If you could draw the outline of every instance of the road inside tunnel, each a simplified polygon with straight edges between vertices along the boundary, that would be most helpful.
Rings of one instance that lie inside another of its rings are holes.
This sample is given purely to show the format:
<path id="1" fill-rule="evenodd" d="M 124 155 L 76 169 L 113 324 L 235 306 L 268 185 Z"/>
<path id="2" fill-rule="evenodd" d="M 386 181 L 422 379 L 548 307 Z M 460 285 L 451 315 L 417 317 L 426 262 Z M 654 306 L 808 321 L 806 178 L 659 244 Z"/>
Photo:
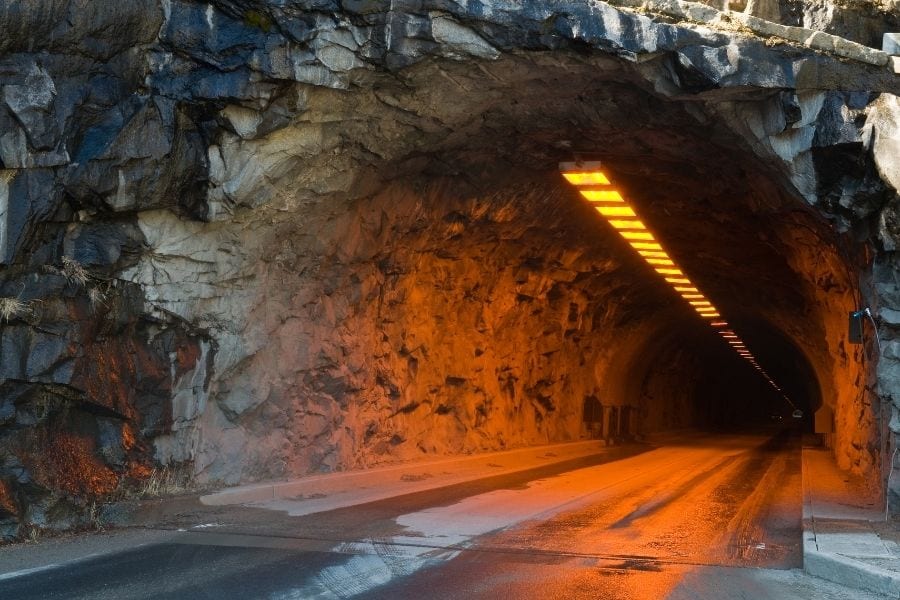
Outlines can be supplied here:
<path id="1" fill-rule="evenodd" d="M 0 549 L 0 592 L 4 597 L 110 599 L 155 598 L 416 598 L 574 598 L 648 600 L 671 598 L 776 597 L 781 599 L 846 598 L 851 591 L 800 572 L 801 470 L 799 430 L 770 428 L 756 433 L 659 437 L 655 444 L 627 447 L 594 463 L 522 472 L 303 516 L 251 506 L 184 507 L 164 521 L 168 532 L 131 530 L 119 532 L 123 539 L 100 540 L 102 556 L 90 554 L 90 540 L 57 542 L 61 548 L 44 548 L 43 562 L 24 570 L 15 548 Z M 853 598 L 868 598 L 856 590 Z"/>

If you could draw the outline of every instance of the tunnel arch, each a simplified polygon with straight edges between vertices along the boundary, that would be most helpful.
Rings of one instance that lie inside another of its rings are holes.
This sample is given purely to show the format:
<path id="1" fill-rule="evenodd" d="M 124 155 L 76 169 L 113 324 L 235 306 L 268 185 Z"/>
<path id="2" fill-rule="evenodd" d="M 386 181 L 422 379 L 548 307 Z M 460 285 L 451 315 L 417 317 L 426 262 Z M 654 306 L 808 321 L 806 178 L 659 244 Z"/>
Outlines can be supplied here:
<path id="1" fill-rule="evenodd" d="M 641 263 L 560 180 L 557 162 L 583 155 L 605 161 L 655 231 L 752 344 L 755 329 L 784 332 L 758 338 L 758 345 L 797 349 L 798 364 L 813 364 L 817 387 L 844 430 L 833 441 L 842 465 L 873 477 L 878 459 L 876 418 L 864 404 L 862 350 L 845 344 L 846 313 L 855 307 L 859 268 L 848 259 L 858 246 L 822 217 L 841 219 L 812 206 L 795 184 L 804 160 L 775 159 L 764 146 L 797 137 L 785 116 L 784 91 L 751 88 L 704 96 L 668 97 L 647 83 L 648 64 L 634 65 L 605 56 L 557 52 L 507 56 L 473 70 L 468 64 L 432 60 L 401 71 L 402 86 L 386 76 L 351 94 L 318 88 L 305 93 L 303 118 L 269 136 L 278 184 L 258 188 L 274 198 L 246 215 L 250 224 L 270 220 L 252 242 L 262 256 L 248 310 L 232 316 L 241 336 L 269 340 L 240 364 L 219 364 L 211 418 L 219 411 L 232 428 L 205 427 L 198 464 L 201 477 L 245 479 L 369 465 L 436 454 L 478 451 L 576 438 L 583 434 L 582 404 L 584 397 L 626 399 L 630 371 L 615 359 L 626 345 L 641 349 L 665 313 L 682 322 L 694 318 Z M 228 163 L 252 146 L 227 135 L 219 151 Z M 797 122 L 813 127 L 818 101 L 808 101 Z M 279 427 L 257 434 L 259 414 L 274 415 Z M 337 144 L 323 163 L 320 145 Z M 748 139 L 746 128 L 757 128 L 763 137 Z"/>

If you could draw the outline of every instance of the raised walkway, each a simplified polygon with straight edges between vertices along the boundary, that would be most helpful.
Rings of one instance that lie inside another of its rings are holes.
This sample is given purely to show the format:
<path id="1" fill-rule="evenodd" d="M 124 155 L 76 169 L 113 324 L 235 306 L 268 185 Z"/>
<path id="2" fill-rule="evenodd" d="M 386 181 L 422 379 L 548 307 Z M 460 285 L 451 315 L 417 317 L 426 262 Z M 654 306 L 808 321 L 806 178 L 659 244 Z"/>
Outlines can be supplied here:
<path id="1" fill-rule="evenodd" d="M 803 488 L 804 492 L 803 525 L 804 568 L 807 573 L 845 586 L 877 593 L 894 598 L 900 598 L 900 547 L 896 525 L 885 520 L 885 508 L 880 498 L 871 498 L 860 480 L 838 469 L 831 454 L 826 450 L 819 448 L 803 447 Z"/>
<path id="2" fill-rule="evenodd" d="M 596 455 L 615 455 L 624 451 L 622 447 L 606 447 L 598 439 L 431 460 L 353 471 L 324 474 L 286 481 L 232 487 L 201 497 L 201 502 L 209 506 L 255 503 L 271 503 L 283 500 L 292 506 L 291 514 L 296 516 L 340 508 L 448 486 L 493 476 L 503 475 L 587 458 Z"/>

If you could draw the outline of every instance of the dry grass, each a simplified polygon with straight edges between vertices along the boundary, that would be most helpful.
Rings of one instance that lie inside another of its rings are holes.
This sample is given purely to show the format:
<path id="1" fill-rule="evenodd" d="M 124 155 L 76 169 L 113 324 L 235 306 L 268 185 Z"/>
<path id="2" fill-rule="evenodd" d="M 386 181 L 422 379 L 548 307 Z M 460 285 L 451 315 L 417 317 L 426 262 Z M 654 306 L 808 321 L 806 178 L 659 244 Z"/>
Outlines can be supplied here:
<path id="1" fill-rule="evenodd" d="M 0 322 L 7 322 L 15 318 L 24 317 L 28 312 L 29 304 L 18 298 L 6 297 L 2 297 L 0 300 Z"/>
<path id="2" fill-rule="evenodd" d="M 63 273 L 70 282 L 82 287 L 86 285 L 90 277 L 88 271 L 77 261 L 69 257 L 62 257 Z"/>
<path id="3" fill-rule="evenodd" d="M 190 471 L 184 467 L 167 467 L 157 469 L 153 469 L 149 477 L 143 482 L 141 487 L 138 491 L 138 495 L 143 498 L 167 496 L 177 495 L 188 491 L 190 480 Z"/>
<path id="4" fill-rule="evenodd" d="M 94 500 L 90 502 L 87 508 L 87 512 L 88 526 L 96 531 L 104 531 L 104 524 L 101 516 L 103 504 Z"/>
<path id="5" fill-rule="evenodd" d="M 96 313 L 102 308 L 106 308 L 107 292 L 97 287 L 90 287 L 87 293 L 89 302 L 92 312 Z"/>

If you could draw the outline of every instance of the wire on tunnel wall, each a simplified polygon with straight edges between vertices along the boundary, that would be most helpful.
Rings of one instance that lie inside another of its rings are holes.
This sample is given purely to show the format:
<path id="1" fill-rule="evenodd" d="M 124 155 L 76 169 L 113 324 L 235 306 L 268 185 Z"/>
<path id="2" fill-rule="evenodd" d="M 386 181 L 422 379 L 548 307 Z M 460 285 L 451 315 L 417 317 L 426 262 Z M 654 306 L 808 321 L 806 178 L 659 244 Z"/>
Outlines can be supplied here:
<path id="1" fill-rule="evenodd" d="M 614 186 L 598 161 L 562 162 L 559 167 L 564 178 L 577 188 L 583 198 L 590 203 L 643 259 L 658 274 L 699 314 L 738 355 L 749 363 L 767 382 L 781 396 L 797 411 L 796 406 L 759 363 L 756 358 L 714 305 L 678 266 L 654 235 L 640 219 L 634 209 Z"/>

